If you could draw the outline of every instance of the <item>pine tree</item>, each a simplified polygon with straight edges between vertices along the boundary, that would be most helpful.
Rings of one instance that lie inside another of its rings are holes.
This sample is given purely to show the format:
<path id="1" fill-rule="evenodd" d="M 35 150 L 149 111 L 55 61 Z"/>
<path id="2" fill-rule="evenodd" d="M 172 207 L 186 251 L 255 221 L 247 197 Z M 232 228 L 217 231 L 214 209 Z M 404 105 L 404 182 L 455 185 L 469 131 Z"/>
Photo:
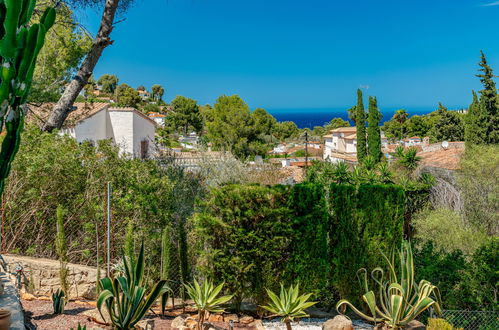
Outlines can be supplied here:
<path id="1" fill-rule="evenodd" d="M 365 109 L 364 109 L 362 93 L 359 88 L 357 91 L 357 96 L 356 117 L 355 115 L 356 123 L 357 149 L 357 157 L 359 164 L 363 162 L 364 159 L 367 155 L 366 139 L 365 116 Z"/>
<path id="2" fill-rule="evenodd" d="M 483 108 L 479 110 L 486 120 L 480 124 L 485 126 L 487 130 L 487 134 L 486 143 L 499 143 L 499 121 L 497 93 L 497 89 L 493 77 L 494 77 L 492 68 L 488 64 L 483 51 L 481 51 L 481 60 L 479 63 L 480 67 L 479 71 L 482 72 L 476 75 L 479 77 L 484 89 L 480 91 L 481 96 L 480 99 L 480 107 Z"/>
<path id="3" fill-rule="evenodd" d="M 469 107 L 468 112 L 465 118 L 465 140 L 467 145 L 478 144 L 485 144 L 487 141 L 487 126 L 483 123 L 487 121 L 487 114 L 482 111 L 486 108 L 481 105 L 477 95 L 475 91 L 472 91 L 473 97 L 472 103 Z"/>
<path id="4" fill-rule="evenodd" d="M 377 106 L 377 101 L 376 97 L 369 97 L 368 118 L 368 137 L 367 135 L 368 143 L 368 153 L 377 163 L 381 161 L 382 156 L 381 145 L 381 134 L 379 124 L 382 116 Z"/>

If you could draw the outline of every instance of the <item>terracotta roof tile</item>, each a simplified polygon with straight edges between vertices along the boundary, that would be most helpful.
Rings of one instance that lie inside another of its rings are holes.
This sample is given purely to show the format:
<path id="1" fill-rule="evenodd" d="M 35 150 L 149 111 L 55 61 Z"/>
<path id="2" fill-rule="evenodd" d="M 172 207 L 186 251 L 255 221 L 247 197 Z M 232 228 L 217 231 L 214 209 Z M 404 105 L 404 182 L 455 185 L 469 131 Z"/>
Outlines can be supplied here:
<path id="1" fill-rule="evenodd" d="M 443 168 L 451 170 L 459 169 L 459 164 L 461 157 L 464 152 L 464 149 L 442 149 L 442 150 L 423 152 L 417 154 L 422 158 L 420 163 L 422 166 L 426 166 L 439 168 Z"/>

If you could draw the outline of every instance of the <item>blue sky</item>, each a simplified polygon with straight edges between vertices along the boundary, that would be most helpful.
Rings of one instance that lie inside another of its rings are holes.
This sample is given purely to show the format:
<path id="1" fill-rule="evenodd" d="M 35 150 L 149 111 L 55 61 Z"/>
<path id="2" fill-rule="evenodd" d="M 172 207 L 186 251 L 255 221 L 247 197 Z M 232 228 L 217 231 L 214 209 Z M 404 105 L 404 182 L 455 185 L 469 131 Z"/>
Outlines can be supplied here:
<path id="1" fill-rule="evenodd" d="M 355 90 L 360 86 L 369 86 L 368 95 L 377 95 L 380 105 L 388 107 L 433 107 L 440 101 L 451 107 L 467 106 L 471 98 L 471 90 L 480 88 L 479 80 L 475 76 L 480 49 L 484 50 L 491 65 L 499 74 L 499 2 L 472 0 L 300 0 L 138 0 L 113 31 L 114 44 L 106 49 L 95 73 L 97 77 L 105 73 L 117 74 L 121 81 L 133 86 L 144 85 L 149 88 L 154 83 L 162 84 L 166 90 L 165 99 L 169 101 L 177 95 L 192 97 L 202 104 L 213 103 L 220 94 L 238 94 L 253 108 L 299 108 L 344 107 L 355 103 Z M 100 11 L 90 11 L 79 14 L 91 31 L 97 30 Z"/>

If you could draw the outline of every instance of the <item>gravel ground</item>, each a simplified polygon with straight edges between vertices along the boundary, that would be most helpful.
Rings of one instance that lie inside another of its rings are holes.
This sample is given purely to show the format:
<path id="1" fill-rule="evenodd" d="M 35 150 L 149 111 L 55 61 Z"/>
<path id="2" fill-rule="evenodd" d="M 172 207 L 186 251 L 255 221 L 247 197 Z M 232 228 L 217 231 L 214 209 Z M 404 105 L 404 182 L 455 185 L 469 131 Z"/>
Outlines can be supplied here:
<path id="1" fill-rule="evenodd" d="M 87 329 L 97 325 L 88 320 L 86 316 L 80 314 L 84 312 L 84 311 L 95 308 L 89 305 L 77 304 L 71 302 L 66 305 L 64 314 L 58 315 L 52 315 L 53 309 L 51 301 L 42 301 L 36 300 L 30 301 L 22 300 L 22 305 L 25 312 L 25 323 L 33 329 L 61 329 L 68 330 L 73 327 L 77 329 L 78 322 L 83 325 L 87 325 Z"/>
<path id="2" fill-rule="evenodd" d="M 68 330 L 72 328 L 77 328 L 78 322 L 82 325 L 87 325 L 87 329 L 90 330 L 94 327 L 104 328 L 109 329 L 104 326 L 91 321 L 88 317 L 82 314 L 86 311 L 96 308 L 89 304 L 69 302 L 66 306 L 64 314 L 60 315 L 52 315 L 53 309 L 51 301 L 37 300 L 30 301 L 22 300 L 22 304 L 25 312 L 25 323 L 32 329 L 55 330 Z M 145 318 L 154 320 L 154 330 L 164 330 L 171 329 L 170 325 L 174 317 L 168 317 L 162 318 L 153 315 L 149 315 Z M 229 329 L 229 324 L 222 322 L 211 322 L 215 325 L 224 329 Z M 251 327 L 235 323 L 233 329 L 251 329 Z"/>

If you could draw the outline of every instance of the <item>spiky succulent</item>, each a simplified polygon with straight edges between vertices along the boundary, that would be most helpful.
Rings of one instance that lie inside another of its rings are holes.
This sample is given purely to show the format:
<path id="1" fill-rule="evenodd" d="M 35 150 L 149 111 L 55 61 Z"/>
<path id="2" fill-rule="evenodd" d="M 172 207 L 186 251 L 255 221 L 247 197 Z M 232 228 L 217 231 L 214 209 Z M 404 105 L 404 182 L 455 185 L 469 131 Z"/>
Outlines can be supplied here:
<path id="1" fill-rule="evenodd" d="M 404 240 L 401 250 L 397 251 L 399 258 L 399 266 L 395 266 L 396 252 L 393 251 L 390 258 L 383 254 L 388 266 L 388 274 L 385 278 L 385 273 L 383 269 L 379 267 L 374 269 L 371 273 L 372 280 L 378 285 L 378 297 L 376 297 L 375 291 L 368 288 L 367 269 L 360 269 L 358 274 L 364 285 L 365 293 L 362 297 L 369 308 L 371 316 L 360 311 L 347 300 L 340 300 L 335 307 L 339 310 L 341 306 L 350 306 L 354 312 L 366 320 L 373 322 L 383 322 L 391 328 L 396 329 L 403 327 L 427 309 L 433 307 L 439 315 L 441 311 L 441 300 L 438 288 L 427 281 L 421 280 L 418 285 L 415 281 L 413 254 L 410 243 Z M 400 269 L 398 275 L 396 269 Z"/>

